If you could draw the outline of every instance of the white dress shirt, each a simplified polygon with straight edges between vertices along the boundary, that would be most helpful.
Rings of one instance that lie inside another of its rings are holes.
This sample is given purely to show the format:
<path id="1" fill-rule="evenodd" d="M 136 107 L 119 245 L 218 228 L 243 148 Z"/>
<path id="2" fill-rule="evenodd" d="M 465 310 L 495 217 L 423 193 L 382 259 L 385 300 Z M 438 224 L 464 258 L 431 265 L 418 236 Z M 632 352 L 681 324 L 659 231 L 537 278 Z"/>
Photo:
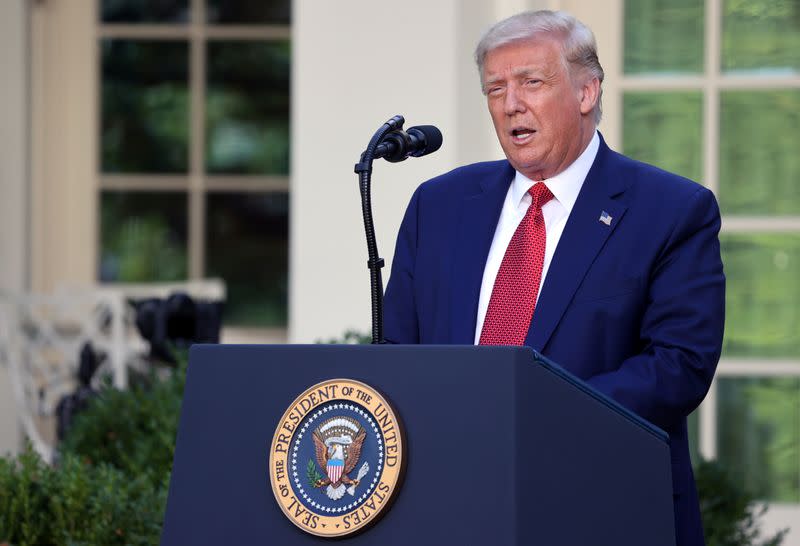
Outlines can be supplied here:
<path id="1" fill-rule="evenodd" d="M 599 136 L 596 132 L 585 150 L 569 167 L 554 177 L 543 181 L 555 196 L 541 208 L 546 229 L 546 246 L 543 267 L 539 289 L 543 286 L 550 264 L 566 223 L 586 177 L 595 159 L 599 146 Z M 474 343 L 478 345 L 494 284 L 505 253 L 513 235 L 531 203 L 532 199 L 527 190 L 536 183 L 517 171 L 516 176 L 508 190 L 490 249 L 485 267 L 481 286 Z"/>

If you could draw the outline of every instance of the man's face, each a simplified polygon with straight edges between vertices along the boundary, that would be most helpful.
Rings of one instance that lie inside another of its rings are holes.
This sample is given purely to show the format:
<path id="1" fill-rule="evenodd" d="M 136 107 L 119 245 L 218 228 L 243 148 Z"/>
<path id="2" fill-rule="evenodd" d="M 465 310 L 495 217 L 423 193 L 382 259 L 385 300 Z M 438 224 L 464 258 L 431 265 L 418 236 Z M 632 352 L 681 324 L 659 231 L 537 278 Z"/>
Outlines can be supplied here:
<path id="1" fill-rule="evenodd" d="M 512 166 L 532 180 L 543 180 L 560 173 L 578 157 L 590 140 L 594 131 L 593 109 L 599 90 L 599 81 L 584 77 L 572 79 L 562 57 L 560 44 L 551 37 L 513 43 L 491 50 L 484 59 L 483 82 L 489 109 L 500 144 Z"/>

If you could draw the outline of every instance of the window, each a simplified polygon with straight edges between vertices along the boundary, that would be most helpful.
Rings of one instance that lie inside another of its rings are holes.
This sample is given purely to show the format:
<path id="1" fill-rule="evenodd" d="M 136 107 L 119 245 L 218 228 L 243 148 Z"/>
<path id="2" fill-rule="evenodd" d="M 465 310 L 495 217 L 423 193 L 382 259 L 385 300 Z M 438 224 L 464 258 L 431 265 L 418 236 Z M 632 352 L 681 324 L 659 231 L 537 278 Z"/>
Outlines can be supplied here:
<path id="1" fill-rule="evenodd" d="M 791 0 L 631 0 L 623 2 L 624 38 L 621 82 L 623 147 L 626 154 L 699 181 L 715 192 L 723 215 L 721 243 L 727 281 L 726 328 L 722 358 L 712 390 L 699 410 L 696 447 L 705 457 L 723 460 L 758 497 L 776 503 L 790 503 L 796 518 L 800 501 L 800 183 L 800 1 Z"/>
<path id="2" fill-rule="evenodd" d="M 228 296 L 225 314 L 227 325 L 286 327 L 287 318 L 290 54 L 290 1 L 223 0 L 98 0 L 97 25 L 99 85 L 98 204 L 99 228 L 97 278 L 102 281 L 143 282 L 219 277 L 226 281 Z"/>

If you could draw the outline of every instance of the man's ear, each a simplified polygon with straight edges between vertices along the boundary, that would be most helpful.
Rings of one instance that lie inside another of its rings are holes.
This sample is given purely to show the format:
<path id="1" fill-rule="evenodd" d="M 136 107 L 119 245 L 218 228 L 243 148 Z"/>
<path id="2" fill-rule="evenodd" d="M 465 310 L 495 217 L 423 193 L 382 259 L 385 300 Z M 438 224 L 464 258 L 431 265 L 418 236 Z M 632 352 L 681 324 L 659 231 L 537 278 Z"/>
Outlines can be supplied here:
<path id="1" fill-rule="evenodd" d="M 585 115 L 593 111 L 599 99 L 600 85 L 599 79 L 595 77 L 591 77 L 584 82 L 579 91 L 580 107 L 581 113 Z"/>

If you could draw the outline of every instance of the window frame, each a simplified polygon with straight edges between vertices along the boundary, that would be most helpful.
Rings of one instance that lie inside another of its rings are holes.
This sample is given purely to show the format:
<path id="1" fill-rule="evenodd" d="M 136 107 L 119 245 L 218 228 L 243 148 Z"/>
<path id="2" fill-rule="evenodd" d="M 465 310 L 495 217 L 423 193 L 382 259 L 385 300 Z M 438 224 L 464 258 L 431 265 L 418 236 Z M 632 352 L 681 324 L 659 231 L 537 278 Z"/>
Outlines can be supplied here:
<path id="1" fill-rule="evenodd" d="M 720 100 L 722 92 L 734 90 L 773 90 L 800 89 L 800 75 L 738 74 L 724 74 L 721 69 L 723 0 L 704 0 L 704 66 L 702 75 L 645 75 L 625 74 L 623 69 L 624 49 L 624 0 L 614 0 L 606 8 L 619 37 L 612 44 L 612 50 L 605 49 L 603 58 L 613 57 L 614 84 L 606 87 L 604 99 L 611 93 L 614 106 L 612 123 L 613 144 L 622 151 L 622 99 L 625 92 L 697 91 L 703 96 L 702 140 L 702 183 L 719 196 L 720 136 Z M 698 409 L 698 450 L 705 459 L 714 460 L 718 457 L 718 428 L 719 424 L 718 387 L 720 379 L 777 377 L 800 378 L 800 359 L 734 358 L 723 355 L 706 398 Z M 734 215 L 723 213 L 721 234 L 744 233 L 800 233 L 800 216 Z M 800 503 L 769 502 L 769 510 L 764 517 L 765 529 L 778 530 L 800 520 Z M 798 529 L 787 538 L 786 546 L 800 543 Z M 592 29 L 599 24 L 608 25 L 607 21 L 585 21 Z"/>
<path id="2" fill-rule="evenodd" d="M 189 127 L 188 138 L 189 150 L 188 171 L 184 174 L 125 173 L 103 173 L 99 142 L 93 149 L 94 157 L 97 205 L 94 214 L 99 218 L 99 195 L 105 191 L 185 192 L 188 202 L 188 227 L 187 232 L 188 280 L 197 280 L 205 277 L 206 250 L 205 246 L 207 217 L 206 210 L 207 196 L 214 193 L 289 193 L 290 175 L 206 174 L 206 123 L 207 57 L 208 43 L 212 41 L 244 41 L 265 42 L 291 39 L 291 25 L 266 24 L 248 25 L 207 23 L 206 0 L 190 0 L 189 20 L 185 23 L 169 24 L 147 23 L 106 23 L 101 20 L 101 0 L 95 0 L 94 37 L 96 54 L 94 68 L 98 98 L 102 84 L 101 70 L 102 64 L 100 42 L 105 39 L 170 40 L 187 42 L 189 50 L 188 84 L 189 104 Z M 279 342 L 287 340 L 287 327 L 263 327 L 233 326 L 225 327 L 223 334 L 225 341 L 262 341 Z M 99 99 L 95 101 L 95 135 L 101 135 L 102 105 Z M 101 248 L 98 228 L 95 245 L 95 261 L 99 258 Z"/>
<path id="3" fill-rule="evenodd" d="M 695 75 L 625 75 L 624 70 L 624 0 L 606 0 L 602 2 L 583 2 L 579 0 L 556 0 L 540 7 L 566 10 L 588 25 L 594 32 L 598 43 L 599 55 L 606 75 L 603 96 L 604 114 L 600 129 L 611 147 L 623 152 L 623 94 L 629 91 L 699 91 L 703 97 L 702 142 L 702 182 L 718 196 L 719 192 L 720 92 L 732 90 L 800 89 L 800 75 L 738 74 L 724 74 L 721 70 L 721 52 L 723 0 L 704 0 L 704 54 L 703 73 Z M 800 377 L 800 359 L 734 358 L 722 356 L 708 394 L 698 409 L 698 450 L 704 459 L 715 460 L 718 454 L 718 380 L 730 378 Z M 748 216 L 723 214 L 721 233 L 800 233 L 800 216 Z M 762 519 L 764 533 L 790 527 L 800 520 L 800 503 L 768 502 L 769 509 Z M 795 528 L 785 539 L 784 546 L 800 546 L 800 528 Z"/>

